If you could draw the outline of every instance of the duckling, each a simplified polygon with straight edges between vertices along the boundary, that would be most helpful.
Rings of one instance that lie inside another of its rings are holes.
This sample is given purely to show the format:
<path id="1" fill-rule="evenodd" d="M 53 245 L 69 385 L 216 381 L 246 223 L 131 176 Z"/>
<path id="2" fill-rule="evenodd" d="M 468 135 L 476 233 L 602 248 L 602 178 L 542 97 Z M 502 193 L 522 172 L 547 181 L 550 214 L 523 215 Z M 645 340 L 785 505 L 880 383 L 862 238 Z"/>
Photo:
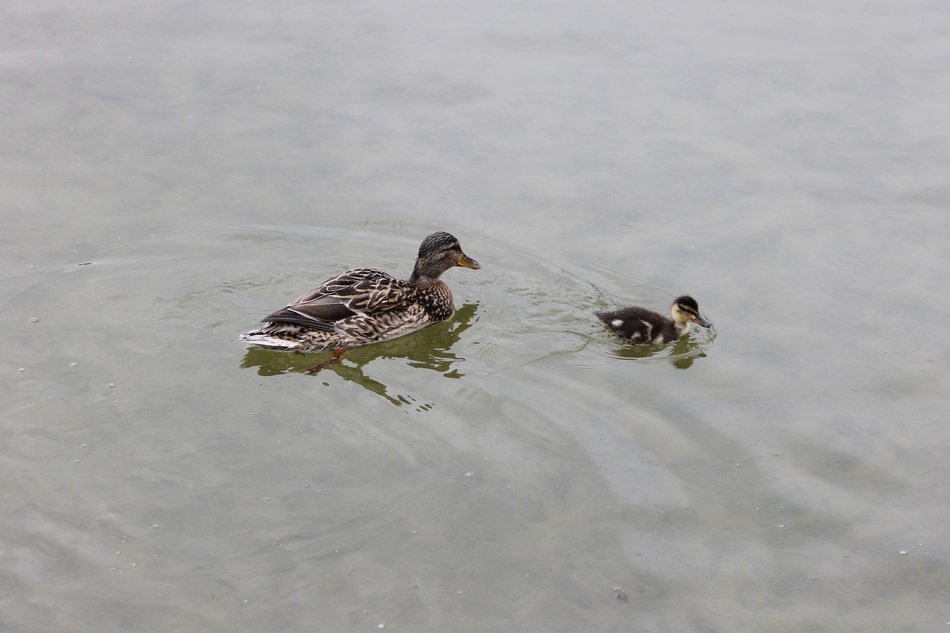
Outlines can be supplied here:
<path id="1" fill-rule="evenodd" d="M 676 340 L 688 331 L 691 322 L 706 328 L 712 324 L 700 314 L 697 301 L 689 296 L 680 296 L 672 303 L 671 310 L 672 319 L 641 307 L 629 307 L 611 311 L 599 311 L 594 314 L 616 334 L 634 343 L 664 343 Z"/>
<path id="2" fill-rule="evenodd" d="M 401 280 L 375 268 L 356 268 L 345 271 L 325 281 L 318 287 L 262 319 L 263 326 L 241 335 L 239 339 L 253 345 L 276 349 L 303 351 L 344 350 L 349 348 L 388 340 L 414 332 L 430 324 L 446 320 L 454 313 L 452 293 L 439 276 L 453 266 L 479 270 L 480 264 L 463 252 L 457 239 L 449 233 L 440 231 L 430 235 L 421 243 L 412 273 L 407 280 Z"/>

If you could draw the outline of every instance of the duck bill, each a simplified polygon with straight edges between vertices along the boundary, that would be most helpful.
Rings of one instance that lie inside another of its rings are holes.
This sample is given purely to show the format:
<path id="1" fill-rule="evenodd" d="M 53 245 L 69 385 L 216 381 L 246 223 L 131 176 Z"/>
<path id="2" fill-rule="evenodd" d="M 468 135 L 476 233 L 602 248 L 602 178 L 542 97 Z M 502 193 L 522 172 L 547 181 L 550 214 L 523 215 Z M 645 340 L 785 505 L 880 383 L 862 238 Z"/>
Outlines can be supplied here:
<path id="1" fill-rule="evenodd" d="M 455 266 L 476 270 L 481 268 L 480 264 L 463 253 L 460 253 Z"/>
<path id="2" fill-rule="evenodd" d="M 711 327 L 711 322 L 701 315 L 700 315 L 693 319 L 693 322 L 702 327 L 707 328 Z"/>

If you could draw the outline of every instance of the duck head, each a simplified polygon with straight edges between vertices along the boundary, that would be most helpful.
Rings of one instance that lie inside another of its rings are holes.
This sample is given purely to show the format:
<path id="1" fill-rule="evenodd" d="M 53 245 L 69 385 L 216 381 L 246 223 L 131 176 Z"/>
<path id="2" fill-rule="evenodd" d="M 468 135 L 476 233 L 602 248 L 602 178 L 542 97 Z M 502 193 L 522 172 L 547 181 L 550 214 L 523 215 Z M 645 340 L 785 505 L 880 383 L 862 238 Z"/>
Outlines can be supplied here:
<path id="1" fill-rule="evenodd" d="M 425 238 L 420 246 L 410 281 L 414 283 L 434 282 L 448 269 L 455 266 L 472 269 L 480 269 L 480 264 L 463 252 L 457 239 L 452 235 L 446 232 L 436 232 Z"/>
<path id="2" fill-rule="evenodd" d="M 671 313 L 673 320 L 679 327 L 688 328 L 690 323 L 694 323 L 703 327 L 709 328 L 711 323 L 705 318 L 701 314 L 696 300 L 689 296 L 679 296 L 673 303 L 671 307 Z"/>

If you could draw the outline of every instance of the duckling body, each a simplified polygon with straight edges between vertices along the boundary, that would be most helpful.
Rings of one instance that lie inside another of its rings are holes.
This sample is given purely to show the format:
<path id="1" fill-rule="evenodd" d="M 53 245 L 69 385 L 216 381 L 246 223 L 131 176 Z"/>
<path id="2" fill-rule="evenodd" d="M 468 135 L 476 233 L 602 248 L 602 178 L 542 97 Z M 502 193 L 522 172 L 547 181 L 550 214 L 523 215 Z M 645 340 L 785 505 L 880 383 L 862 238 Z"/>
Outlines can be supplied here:
<path id="1" fill-rule="evenodd" d="M 283 350 L 318 351 L 349 348 L 388 340 L 414 332 L 433 323 L 446 320 L 455 312 L 451 290 L 439 277 L 453 265 L 477 270 L 481 266 L 463 253 L 456 237 L 444 232 L 436 232 L 422 242 L 411 276 L 404 281 L 375 268 L 353 268 L 330 278 L 314 289 L 262 319 L 263 326 L 241 335 L 241 340 L 253 345 Z"/>
<path id="2" fill-rule="evenodd" d="M 658 344 L 674 341 L 687 332 L 692 323 L 708 328 L 711 324 L 700 314 L 698 304 L 691 296 L 680 296 L 671 305 L 671 319 L 642 307 L 629 307 L 611 311 L 602 311 L 594 313 L 614 333 L 632 343 L 653 343 Z"/>

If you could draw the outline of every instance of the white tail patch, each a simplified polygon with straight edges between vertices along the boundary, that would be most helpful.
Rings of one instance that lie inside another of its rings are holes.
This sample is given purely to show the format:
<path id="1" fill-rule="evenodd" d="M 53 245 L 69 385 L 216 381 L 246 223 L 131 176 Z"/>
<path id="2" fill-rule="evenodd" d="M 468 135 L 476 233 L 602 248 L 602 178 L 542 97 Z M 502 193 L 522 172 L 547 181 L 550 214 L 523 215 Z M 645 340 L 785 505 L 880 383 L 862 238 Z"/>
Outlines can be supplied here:
<path id="1" fill-rule="evenodd" d="M 299 346 L 299 342 L 292 341 L 272 336 L 250 332 L 240 336 L 240 340 L 253 345 L 277 349 L 293 349 Z"/>

